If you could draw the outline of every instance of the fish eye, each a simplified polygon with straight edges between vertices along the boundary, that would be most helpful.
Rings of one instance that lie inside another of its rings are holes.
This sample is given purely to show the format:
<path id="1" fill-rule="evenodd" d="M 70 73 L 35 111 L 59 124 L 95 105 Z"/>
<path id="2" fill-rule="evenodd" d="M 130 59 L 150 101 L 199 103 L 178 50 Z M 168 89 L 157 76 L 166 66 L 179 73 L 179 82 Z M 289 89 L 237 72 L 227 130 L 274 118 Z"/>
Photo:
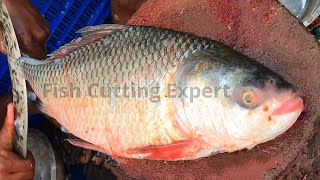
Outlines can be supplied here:
<path id="1" fill-rule="evenodd" d="M 276 80 L 272 79 L 269 79 L 268 82 L 269 83 L 273 85 L 276 85 Z"/>
<path id="2" fill-rule="evenodd" d="M 244 105 L 249 106 L 249 107 L 254 105 L 256 101 L 256 93 L 253 91 L 245 91 L 242 96 L 242 101 Z"/>

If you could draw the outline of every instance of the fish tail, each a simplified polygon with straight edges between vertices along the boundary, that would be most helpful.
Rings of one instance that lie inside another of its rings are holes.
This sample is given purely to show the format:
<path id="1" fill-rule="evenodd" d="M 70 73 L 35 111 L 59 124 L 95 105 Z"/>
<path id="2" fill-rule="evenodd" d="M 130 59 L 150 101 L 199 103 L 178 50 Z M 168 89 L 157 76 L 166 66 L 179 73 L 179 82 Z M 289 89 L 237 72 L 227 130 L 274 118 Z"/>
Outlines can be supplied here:
<path id="1" fill-rule="evenodd" d="M 16 35 L 8 12 L 2 0 L 0 0 L 0 32 L 2 33 L 3 41 L 7 54 L 9 64 L 10 72 L 12 83 L 13 101 L 15 108 L 15 133 L 13 145 L 14 151 L 20 155 L 25 158 L 27 155 L 27 126 L 28 128 L 27 119 L 27 115 L 28 110 L 27 103 L 27 96 L 26 83 L 21 66 L 19 66 L 17 62 L 21 55 Z"/>

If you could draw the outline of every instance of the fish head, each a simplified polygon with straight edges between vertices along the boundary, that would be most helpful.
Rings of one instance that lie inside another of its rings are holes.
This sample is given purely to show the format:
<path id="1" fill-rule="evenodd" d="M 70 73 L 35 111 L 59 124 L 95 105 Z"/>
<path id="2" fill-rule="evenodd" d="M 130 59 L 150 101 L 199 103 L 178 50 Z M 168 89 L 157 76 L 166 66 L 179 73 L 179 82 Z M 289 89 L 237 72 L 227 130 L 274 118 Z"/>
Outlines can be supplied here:
<path id="1" fill-rule="evenodd" d="M 250 144 L 250 147 L 273 139 L 287 130 L 294 124 L 304 108 L 303 101 L 298 91 L 290 83 L 277 84 L 275 79 L 268 79 L 263 87 L 259 87 L 252 85 L 239 86 L 235 88 L 226 106 L 230 106 L 227 109 L 228 113 L 227 117 L 223 123 L 228 135 L 240 141 L 246 141 L 248 142 L 243 144 Z"/>
<path id="2" fill-rule="evenodd" d="M 182 82 L 185 87 L 198 87 L 201 93 L 196 98 L 191 96 L 183 100 L 184 113 L 188 122 L 195 133 L 200 136 L 209 144 L 213 147 L 220 147 L 222 151 L 233 151 L 245 148 L 251 148 L 256 145 L 273 139 L 289 129 L 296 121 L 303 110 L 304 106 L 301 94 L 293 85 L 285 80 L 279 75 L 266 67 L 252 60 L 244 59 L 244 63 L 238 63 L 241 61 L 218 62 L 220 61 L 210 60 L 210 56 L 206 56 L 206 59 L 199 61 L 188 67 Z M 204 96 L 203 92 L 208 86 L 211 90 L 212 96 Z M 191 95 L 193 89 L 188 88 L 185 93 Z"/>
<path id="3" fill-rule="evenodd" d="M 285 80 L 278 74 L 263 66 L 257 65 L 251 68 L 234 70 L 234 72 L 242 72 L 235 75 L 227 75 L 224 77 L 230 80 L 226 83 L 230 86 L 230 96 L 225 96 L 214 101 L 220 101 L 221 106 L 218 106 L 223 113 L 224 119 L 221 120 L 226 133 L 231 137 L 230 150 L 246 148 L 251 148 L 258 144 L 272 140 L 290 128 L 296 121 L 303 110 L 304 106 L 300 91 L 290 83 Z"/>

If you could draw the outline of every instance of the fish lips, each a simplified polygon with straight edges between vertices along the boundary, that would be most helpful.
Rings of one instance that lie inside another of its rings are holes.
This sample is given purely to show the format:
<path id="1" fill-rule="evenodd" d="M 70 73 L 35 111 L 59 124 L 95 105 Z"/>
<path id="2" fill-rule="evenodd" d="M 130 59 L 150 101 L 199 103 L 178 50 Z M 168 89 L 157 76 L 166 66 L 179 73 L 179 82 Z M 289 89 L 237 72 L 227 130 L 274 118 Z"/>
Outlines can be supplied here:
<path id="1" fill-rule="evenodd" d="M 277 116 L 286 114 L 298 111 L 302 111 L 304 109 L 304 105 L 303 100 L 300 96 L 295 96 L 291 98 L 290 98 L 284 102 L 277 108 L 273 111 L 272 116 Z"/>

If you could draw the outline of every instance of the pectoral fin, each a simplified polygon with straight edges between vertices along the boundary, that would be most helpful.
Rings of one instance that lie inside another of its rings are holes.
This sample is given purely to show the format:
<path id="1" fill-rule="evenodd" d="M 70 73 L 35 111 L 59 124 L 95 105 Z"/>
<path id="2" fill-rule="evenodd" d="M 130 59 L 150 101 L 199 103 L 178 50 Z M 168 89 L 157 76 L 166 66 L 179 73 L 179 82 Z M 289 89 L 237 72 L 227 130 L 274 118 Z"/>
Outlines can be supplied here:
<path id="1" fill-rule="evenodd" d="M 161 160 L 183 160 L 192 159 L 196 158 L 197 154 L 202 148 L 206 146 L 206 144 L 199 138 L 193 138 L 195 139 L 191 139 L 174 142 L 170 144 L 164 145 L 151 146 L 136 148 L 131 149 L 127 150 L 127 153 L 132 155 L 133 157 L 137 157 L 150 159 Z"/>
<path id="2" fill-rule="evenodd" d="M 110 154 L 103 148 L 99 147 L 95 145 L 85 141 L 81 139 L 65 139 L 73 145 L 76 146 L 86 149 L 88 149 L 96 151 L 105 153 Z"/>

